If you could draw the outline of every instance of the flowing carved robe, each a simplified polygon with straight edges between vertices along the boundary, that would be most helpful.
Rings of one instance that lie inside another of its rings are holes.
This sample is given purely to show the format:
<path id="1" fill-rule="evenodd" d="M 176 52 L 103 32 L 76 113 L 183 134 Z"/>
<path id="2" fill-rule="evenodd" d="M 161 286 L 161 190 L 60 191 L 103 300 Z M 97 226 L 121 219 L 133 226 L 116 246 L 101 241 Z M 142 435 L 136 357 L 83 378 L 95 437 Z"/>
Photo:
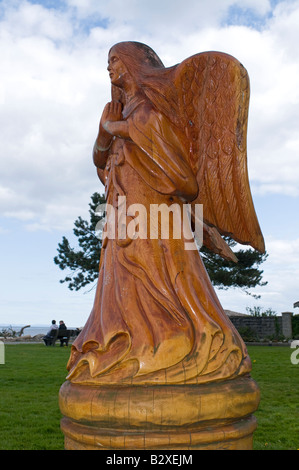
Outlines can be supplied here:
<path id="1" fill-rule="evenodd" d="M 230 378 L 249 373 L 251 365 L 244 343 L 223 311 L 198 252 L 184 250 L 184 236 L 179 239 L 150 238 L 150 221 L 148 216 L 147 238 L 105 239 L 102 247 L 98 282 L 94 305 L 87 323 L 73 345 L 68 367 L 69 372 L 68 379 L 75 383 L 102 384 L 162 384 L 201 383 Z M 130 139 L 116 138 L 113 142 L 104 172 L 107 202 L 115 208 L 117 218 L 119 196 L 125 196 L 127 208 L 133 204 L 143 204 L 149 217 L 151 204 L 181 205 L 196 198 L 198 188 L 196 180 L 187 162 L 187 149 L 177 129 L 146 100 L 138 103 L 127 117 Z M 134 217 L 129 215 L 126 219 L 127 228 Z"/>

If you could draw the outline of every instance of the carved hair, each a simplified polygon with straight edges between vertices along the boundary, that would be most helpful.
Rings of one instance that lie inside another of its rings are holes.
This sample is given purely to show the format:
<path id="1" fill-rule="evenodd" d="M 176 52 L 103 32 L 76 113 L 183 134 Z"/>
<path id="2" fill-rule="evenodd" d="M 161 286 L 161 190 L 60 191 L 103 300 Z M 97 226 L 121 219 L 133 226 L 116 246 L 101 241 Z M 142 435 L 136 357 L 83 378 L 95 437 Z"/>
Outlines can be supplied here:
<path id="1" fill-rule="evenodd" d="M 161 60 L 155 52 L 147 45 L 137 42 L 131 42 L 121 42 L 113 46 L 110 51 L 113 49 L 118 55 L 137 84 L 143 91 L 147 97 L 156 108 L 165 115 L 175 124 L 181 127 L 179 118 L 180 114 L 177 104 L 178 103 L 176 90 L 173 84 L 173 75 L 176 67 L 165 68 Z M 123 102 L 121 90 L 112 84 L 112 99 Z"/>

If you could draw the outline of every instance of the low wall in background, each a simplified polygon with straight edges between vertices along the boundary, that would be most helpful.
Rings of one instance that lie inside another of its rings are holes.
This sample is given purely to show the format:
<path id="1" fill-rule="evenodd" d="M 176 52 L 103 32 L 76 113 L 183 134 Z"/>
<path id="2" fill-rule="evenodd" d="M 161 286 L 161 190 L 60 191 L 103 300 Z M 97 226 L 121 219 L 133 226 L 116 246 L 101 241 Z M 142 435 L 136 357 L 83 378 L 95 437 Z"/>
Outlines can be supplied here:
<path id="1" fill-rule="evenodd" d="M 247 336 L 250 332 L 249 329 L 256 335 L 256 339 L 260 340 L 273 337 L 282 337 L 282 336 L 286 339 L 292 338 L 292 312 L 283 312 L 281 316 L 265 317 L 243 316 L 231 316 L 229 317 L 231 321 L 237 330 L 240 331 L 241 336 L 246 333 L 247 329 Z"/>

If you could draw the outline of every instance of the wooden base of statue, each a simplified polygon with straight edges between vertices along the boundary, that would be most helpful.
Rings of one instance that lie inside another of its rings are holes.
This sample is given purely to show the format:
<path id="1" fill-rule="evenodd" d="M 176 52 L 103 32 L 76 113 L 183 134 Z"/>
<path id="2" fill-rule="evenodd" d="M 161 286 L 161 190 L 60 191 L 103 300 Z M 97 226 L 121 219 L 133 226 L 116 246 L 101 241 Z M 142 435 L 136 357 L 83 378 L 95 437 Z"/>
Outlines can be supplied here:
<path id="1" fill-rule="evenodd" d="M 259 390 L 257 385 L 248 375 L 237 379 L 200 385 L 162 385 L 140 386 L 93 386 L 73 384 L 69 381 L 63 384 L 60 391 L 60 409 L 64 416 L 61 422 L 61 427 L 65 437 L 65 448 L 71 450 L 192 450 L 209 449 L 248 450 L 252 449 L 253 432 L 256 428 L 256 420 L 252 413 L 257 409 L 259 402 Z"/>

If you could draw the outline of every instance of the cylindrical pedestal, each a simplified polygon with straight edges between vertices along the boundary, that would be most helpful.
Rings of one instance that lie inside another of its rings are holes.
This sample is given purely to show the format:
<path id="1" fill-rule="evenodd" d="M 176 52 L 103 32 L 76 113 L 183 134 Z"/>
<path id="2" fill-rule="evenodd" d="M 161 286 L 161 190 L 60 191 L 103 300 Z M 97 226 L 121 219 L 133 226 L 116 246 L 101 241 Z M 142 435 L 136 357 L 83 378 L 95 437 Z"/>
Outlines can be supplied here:
<path id="1" fill-rule="evenodd" d="M 256 383 L 248 376 L 232 380 L 200 385 L 117 386 L 113 385 L 97 386 L 79 385 L 65 382 L 60 389 L 60 408 L 64 417 L 60 423 L 65 436 L 65 448 L 76 450 L 127 450 L 131 449 L 140 450 L 184 450 L 209 449 L 248 450 L 252 449 L 252 438 L 256 425 L 256 420 L 252 415 L 259 405 L 259 390 Z"/>

